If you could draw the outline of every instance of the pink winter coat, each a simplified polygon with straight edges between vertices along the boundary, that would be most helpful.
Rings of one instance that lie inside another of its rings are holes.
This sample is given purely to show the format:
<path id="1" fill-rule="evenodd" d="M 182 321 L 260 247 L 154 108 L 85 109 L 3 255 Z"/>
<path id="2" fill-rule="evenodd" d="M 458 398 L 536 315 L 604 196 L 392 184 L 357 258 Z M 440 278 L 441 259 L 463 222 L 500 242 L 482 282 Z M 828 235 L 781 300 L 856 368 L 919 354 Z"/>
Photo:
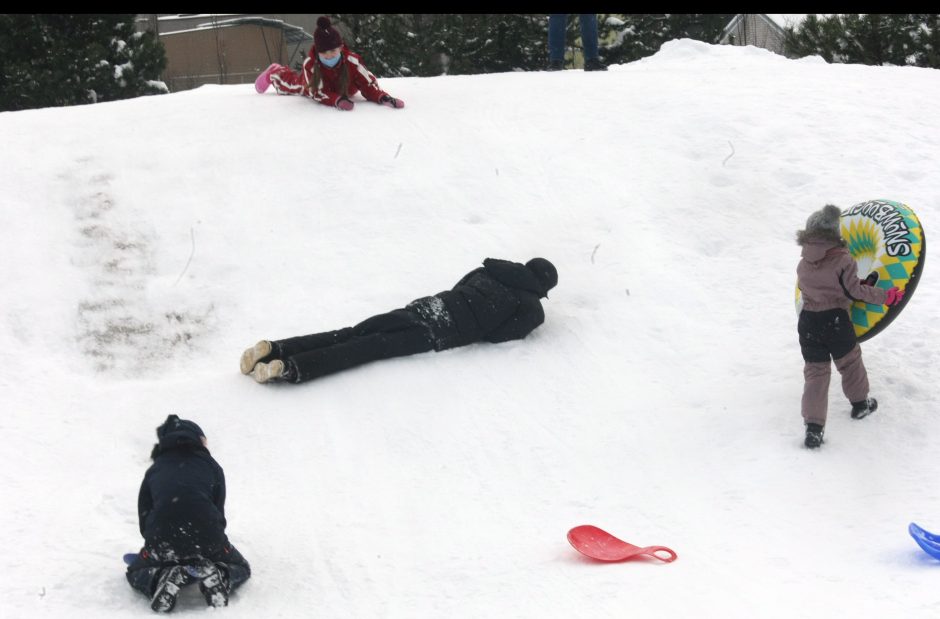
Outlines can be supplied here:
<path id="1" fill-rule="evenodd" d="M 885 303 L 887 294 L 884 289 L 862 284 L 858 276 L 857 265 L 847 248 L 839 242 L 826 239 L 813 239 L 804 241 L 802 248 L 802 258 L 797 266 L 798 284 L 804 304 L 803 308 L 810 311 L 821 311 L 840 308 L 848 310 L 852 303 L 859 300 L 880 306 Z"/>

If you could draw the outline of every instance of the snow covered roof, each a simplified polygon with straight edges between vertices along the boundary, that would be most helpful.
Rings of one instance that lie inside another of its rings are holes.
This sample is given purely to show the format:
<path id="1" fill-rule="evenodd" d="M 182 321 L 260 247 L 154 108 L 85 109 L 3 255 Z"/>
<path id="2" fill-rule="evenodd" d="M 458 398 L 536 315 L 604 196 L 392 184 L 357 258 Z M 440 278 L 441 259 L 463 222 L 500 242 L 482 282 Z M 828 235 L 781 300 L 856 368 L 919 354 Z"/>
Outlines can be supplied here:
<path id="1" fill-rule="evenodd" d="M 802 23 L 808 15 L 806 14 L 765 14 L 765 16 L 782 28 L 786 28 L 791 26 L 795 27 Z"/>
<path id="2" fill-rule="evenodd" d="M 313 40 L 313 36 L 302 28 L 285 22 L 281 20 L 259 17 L 238 17 L 221 20 L 215 19 L 213 15 L 206 14 L 206 17 L 213 17 L 212 21 L 197 24 L 194 28 L 163 33 L 161 35 L 169 35 L 218 28 L 223 28 L 244 25 L 255 25 L 281 29 L 284 33 L 286 43 L 296 43 Z"/>
<path id="3" fill-rule="evenodd" d="M 784 28 L 777 21 L 772 19 L 767 14 L 737 14 L 732 19 L 724 28 L 720 41 L 722 43 L 726 43 L 729 36 L 737 30 L 742 23 L 746 23 L 750 20 L 758 20 L 758 23 L 762 23 L 766 28 L 781 34 Z"/>

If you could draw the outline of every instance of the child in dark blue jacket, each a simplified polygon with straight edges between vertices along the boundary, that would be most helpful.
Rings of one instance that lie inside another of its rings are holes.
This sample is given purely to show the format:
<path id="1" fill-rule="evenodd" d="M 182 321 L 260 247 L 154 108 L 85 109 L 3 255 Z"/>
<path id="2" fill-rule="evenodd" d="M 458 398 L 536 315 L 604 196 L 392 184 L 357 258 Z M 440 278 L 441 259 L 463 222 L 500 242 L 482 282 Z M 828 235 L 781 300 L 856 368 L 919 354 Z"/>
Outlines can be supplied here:
<path id="1" fill-rule="evenodd" d="M 151 456 L 153 463 L 145 474 L 138 497 L 139 526 L 145 544 L 127 570 L 126 577 L 131 586 L 151 598 L 151 609 L 160 612 L 170 612 L 174 607 L 181 588 L 196 582 L 210 606 L 227 606 L 230 591 L 250 578 L 250 565 L 226 537 L 224 509 L 226 489 L 223 468 L 210 456 L 205 435 L 196 423 L 170 414 L 164 423 L 156 429 L 159 443 L 154 446 Z"/>

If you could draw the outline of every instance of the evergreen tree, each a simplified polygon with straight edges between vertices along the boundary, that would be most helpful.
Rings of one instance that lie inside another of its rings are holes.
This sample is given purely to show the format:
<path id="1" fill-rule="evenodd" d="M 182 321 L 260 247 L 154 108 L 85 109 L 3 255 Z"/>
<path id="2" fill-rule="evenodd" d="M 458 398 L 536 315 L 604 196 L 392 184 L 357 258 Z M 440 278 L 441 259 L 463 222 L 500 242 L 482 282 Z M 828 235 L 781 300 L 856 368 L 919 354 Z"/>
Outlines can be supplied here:
<path id="1" fill-rule="evenodd" d="M 914 48 L 913 55 L 913 65 L 920 67 L 940 68 L 940 14 L 922 14 L 908 16 L 915 19 L 916 24 L 912 24 L 911 31 L 912 44 Z"/>
<path id="2" fill-rule="evenodd" d="M 789 53 L 795 56 L 818 55 L 829 62 L 928 67 L 940 69 L 940 36 L 938 14 L 850 14 L 819 17 L 811 14 L 797 27 L 788 27 L 785 45 Z"/>
<path id="3" fill-rule="evenodd" d="M 445 74 L 471 74 L 518 70 L 542 69 L 547 59 L 547 15 L 511 14 L 343 14 L 336 16 L 337 23 L 351 36 L 347 46 L 362 55 L 367 66 L 379 77 L 404 76 L 431 76 Z"/>
<path id="4" fill-rule="evenodd" d="M 408 16 L 399 14 L 337 14 L 334 21 L 344 34 L 347 46 L 353 51 L 361 55 L 366 66 L 378 77 L 397 77 L 414 75 L 410 67 L 414 64 L 406 61 L 413 52 L 414 45 L 409 37 Z"/>
<path id="5" fill-rule="evenodd" d="M 800 57 L 810 55 L 819 55 L 828 62 L 833 62 L 839 51 L 838 41 L 842 32 L 839 20 L 820 19 L 815 15 L 809 14 L 798 27 L 791 26 L 786 28 L 784 46 L 789 57 Z"/>
<path id="6" fill-rule="evenodd" d="M 547 14 L 343 14 L 335 16 L 337 23 L 349 33 L 349 47 L 362 55 L 367 66 L 379 77 L 404 76 L 429 76 L 445 74 L 471 74 L 523 70 L 542 70 L 547 64 Z M 600 14 L 598 18 L 601 59 L 609 63 L 629 62 L 656 53 L 664 42 L 683 37 L 714 43 L 734 14 Z M 572 47 L 580 35 L 579 21 L 573 16 L 567 23 L 567 37 Z"/>
<path id="7" fill-rule="evenodd" d="M 413 75 L 422 76 L 434 76 L 446 73 L 448 59 L 446 55 L 447 41 L 458 31 L 462 30 L 462 20 L 460 15 L 452 14 L 411 14 L 403 16 L 408 41 L 407 54 L 401 61 L 403 66 L 408 67 Z"/>
<path id="8" fill-rule="evenodd" d="M 454 29 L 451 23 L 457 16 L 426 14 L 337 14 L 336 20 L 340 28 L 351 36 L 346 45 L 352 50 L 361 55 L 366 65 L 378 77 L 417 76 L 431 76 L 445 73 L 442 62 L 444 32 Z"/>
<path id="9" fill-rule="evenodd" d="M 166 85 L 157 80 L 166 63 L 165 52 L 154 34 L 135 32 L 133 14 L 116 15 L 0 14 L 0 110 L 17 110 L 118 100 L 144 95 L 167 92 Z"/>
<path id="10" fill-rule="evenodd" d="M 473 74 L 499 72 L 541 70 L 547 62 L 547 15 L 521 14 L 471 14 L 455 16 L 458 22 L 445 30 L 446 35 L 441 42 L 443 52 L 448 58 L 448 74 Z"/>

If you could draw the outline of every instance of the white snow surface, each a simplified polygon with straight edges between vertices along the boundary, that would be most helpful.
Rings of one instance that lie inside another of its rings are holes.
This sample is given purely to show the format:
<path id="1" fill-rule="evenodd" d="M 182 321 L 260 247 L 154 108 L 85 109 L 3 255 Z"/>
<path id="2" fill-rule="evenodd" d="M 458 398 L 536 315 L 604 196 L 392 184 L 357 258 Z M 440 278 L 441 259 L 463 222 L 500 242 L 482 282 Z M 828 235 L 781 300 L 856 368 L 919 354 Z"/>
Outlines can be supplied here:
<path id="1" fill-rule="evenodd" d="M 0 388 L 4 410 L 0 420 L 0 615 L 6 618 L 151 616 L 146 599 L 126 585 L 121 554 L 140 548 L 135 500 L 158 426 L 170 412 L 200 423 L 228 480 L 228 536 L 251 562 L 254 577 L 233 596 L 225 617 L 936 617 L 940 564 L 920 551 L 905 531 L 910 520 L 940 530 L 937 316 L 940 301 L 929 260 L 916 293 L 891 326 L 862 346 L 879 412 L 854 422 L 834 376 L 825 445 L 818 452 L 802 448 L 802 369 L 794 313 L 795 233 L 819 207 L 886 197 L 912 206 L 930 239 L 940 204 L 940 72 L 928 69 L 828 64 L 817 58 L 790 60 L 763 50 L 679 40 L 649 58 L 600 72 L 541 72 L 380 80 L 408 106 L 399 111 L 362 101 L 348 114 L 296 97 L 256 94 L 251 85 L 219 86 L 111 103 L 0 114 L 0 185 L 6 190 L 0 215 Z M 238 371 L 239 354 L 255 342 L 339 328 L 449 287 L 488 256 L 523 261 L 536 255 L 553 260 L 560 274 L 542 326 L 521 342 L 485 344 L 379 362 L 300 385 L 259 385 Z M 669 545 L 678 560 L 597 564 L 571 549 L 565 533 L 579 524 L 594 524 L 636 545 Z M 186 591 L 175 613 L 187 617 L 207 611 L 198 592 Z"/>

